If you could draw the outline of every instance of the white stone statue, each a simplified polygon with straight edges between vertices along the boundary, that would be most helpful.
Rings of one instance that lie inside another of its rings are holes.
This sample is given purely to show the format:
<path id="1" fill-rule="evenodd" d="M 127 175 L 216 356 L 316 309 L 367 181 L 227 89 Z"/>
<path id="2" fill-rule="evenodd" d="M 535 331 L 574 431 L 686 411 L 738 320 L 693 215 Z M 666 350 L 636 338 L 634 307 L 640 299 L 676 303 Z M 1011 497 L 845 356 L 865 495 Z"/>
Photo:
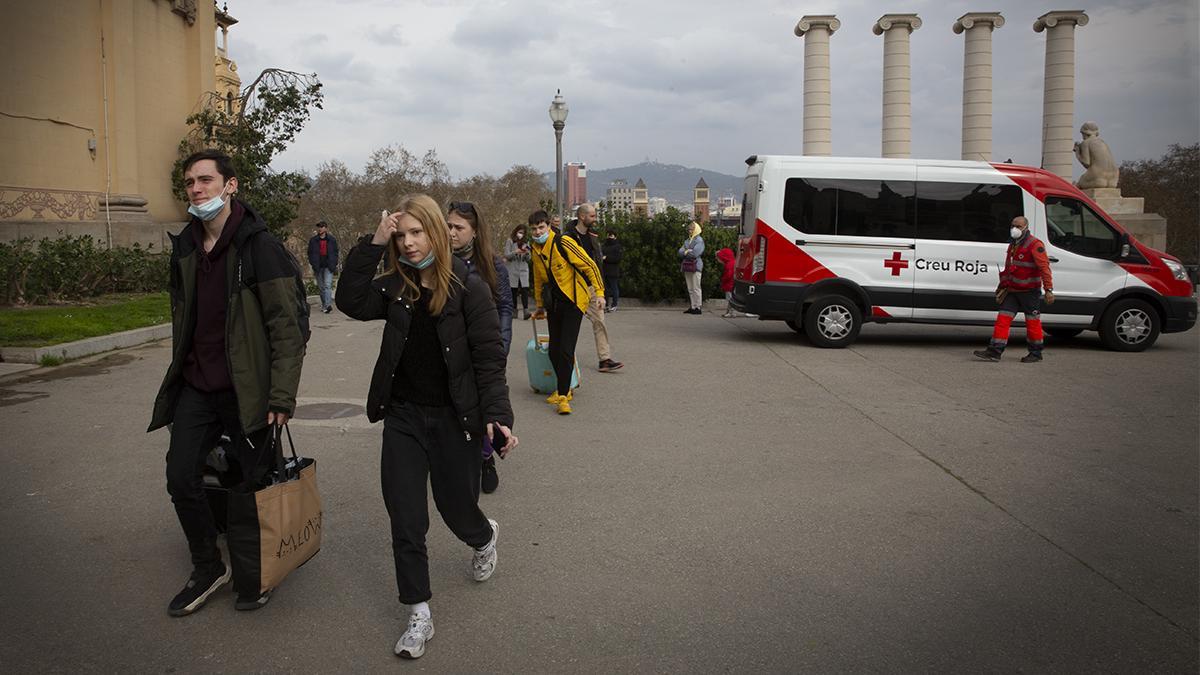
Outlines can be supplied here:
<path id="1" fill-rule="evenodd" d="M 1119 168 L 1107 143 L 1099 137 L 1099 126 L 1094 122 L 1084 122 L 1080 130 L 1083 140 L 1075 143 L 1073 147 L 1075 156 L 1086 169 L 1075 185 L 1081 189 L 1098 188 L 1118 188 Z"/>

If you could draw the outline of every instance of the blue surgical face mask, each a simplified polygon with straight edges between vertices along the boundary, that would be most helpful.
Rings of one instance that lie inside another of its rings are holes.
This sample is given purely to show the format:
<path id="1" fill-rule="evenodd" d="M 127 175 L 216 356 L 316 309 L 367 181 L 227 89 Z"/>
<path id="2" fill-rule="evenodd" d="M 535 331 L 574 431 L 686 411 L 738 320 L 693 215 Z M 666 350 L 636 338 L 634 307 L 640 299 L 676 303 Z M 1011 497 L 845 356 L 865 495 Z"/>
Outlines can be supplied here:
<path id="1" fill-rule="evenodd" d="M 188 209 L 188 213 L 196 217 L 205 222 L 213 221 L 225 206 L 225 202 L 223 198 L 227 185 L 218 196 L 200 205 L 192 204 Z"/>
<path id="2" fill-rule="evenodd" d="M 422 270 L 430 266 L 434 262 L 435 258 L 434 254 L 431 251 L 425 258 L 418 262 L 412 262 L 405 256 L 401 255 L 397 256 L 398 260 L 402 263 L 418 270 Z"/>
<path id="3" fill-rule="evenodd" d="M 540 245 L 545 243 L 548 239 L 549 235 L 549 230 L 540 235 L 536 235 L 532 237 L 533 241 Z"/>

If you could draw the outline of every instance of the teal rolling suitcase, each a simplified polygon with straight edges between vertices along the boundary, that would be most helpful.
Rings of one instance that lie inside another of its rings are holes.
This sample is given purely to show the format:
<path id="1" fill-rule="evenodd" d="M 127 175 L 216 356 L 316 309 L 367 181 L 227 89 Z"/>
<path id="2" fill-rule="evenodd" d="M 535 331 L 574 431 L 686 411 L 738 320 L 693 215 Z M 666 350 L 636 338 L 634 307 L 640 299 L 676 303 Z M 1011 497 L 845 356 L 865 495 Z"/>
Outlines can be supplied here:
<path id="1" fill-rule="evenodd" d="M 548 347 L 549 335 L 537 333 L 536 320 L 531 320 L 534 333 L 534 337 L 528 341 L 525 350 L 530 386 L 536 392 L 547 395 L 554 392 L 556 388 L 556 377 L 550 360 Z M 574 389 L 580 386 L 580 371 L 576 360 L 572 373 L 571 388 Z"/>

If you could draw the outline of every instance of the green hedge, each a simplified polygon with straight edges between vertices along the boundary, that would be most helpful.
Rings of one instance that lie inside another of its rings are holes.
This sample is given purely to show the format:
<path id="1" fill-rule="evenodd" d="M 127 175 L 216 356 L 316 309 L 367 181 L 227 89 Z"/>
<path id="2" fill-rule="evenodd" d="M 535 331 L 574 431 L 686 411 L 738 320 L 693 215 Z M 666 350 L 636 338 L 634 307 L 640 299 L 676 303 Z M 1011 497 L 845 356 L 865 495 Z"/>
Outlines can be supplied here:
<path id="1" fill-rule="evenodd" d="M 161 291 L 166 289 L 169 271 L 169 255 L 150 252 L 135 244 L 132 248 L 109 249 L 98 246 L 91 236 L 67 236 L 60 238 L 44 238 L 37 242 L 27 238 L 11 242 L 0 242 L 0 304 L 44 304 L 93 297 L 108 293 Z"/>
<path id="2" fill-rule="evenodd" d="M 678 250 L 686 238 L 686 227 L 691 221 L 690 214 L 669 207 L 664 213 L 656 215 L 653 219 L 633 218 L 624 213 L 607 213 L 602 210 L 599 231 L 602 242 L 609 231 L 615 231 L 623 246 L 622 273 L 620 288 L 622 297 L 638 298 L 644 302 L 687 299 L 686 287 L 680 267 Z M 716 257 L 717 250 L 728 247 L 736 251 L 737 229 L 710 227 L 702 230 L 701 236 L 706 246 L 703 255 L 702 292 L 704 299 L 723 298 L 720 282 L 723 267 Z"/>

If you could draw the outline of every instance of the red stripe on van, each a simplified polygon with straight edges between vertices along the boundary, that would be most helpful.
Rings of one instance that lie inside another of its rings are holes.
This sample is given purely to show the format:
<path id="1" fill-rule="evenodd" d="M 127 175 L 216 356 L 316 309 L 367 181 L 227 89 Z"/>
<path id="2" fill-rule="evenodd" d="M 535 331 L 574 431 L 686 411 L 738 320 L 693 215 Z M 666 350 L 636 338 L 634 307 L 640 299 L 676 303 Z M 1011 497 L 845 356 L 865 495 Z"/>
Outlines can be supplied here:
<path id="1" fill-rule="evenodd" d="M 799 248 L 794 242 L 784 237 L 760 219 L 756 223 L 757 233 L 766 236 L 768 240 L 768 258 L 766 262 L 766 281 L 778 281 L 800 283 L 814 283 L 821 280 L 836 277 L 836 275 L 811 256 Z"/>
<path id="2" fill-rule="evenodd" d="M 871 311 L 871 316 L 879 318 L 889 318 L 892 316 L 881 308 L 877 306 L 872 306 Z"/>

